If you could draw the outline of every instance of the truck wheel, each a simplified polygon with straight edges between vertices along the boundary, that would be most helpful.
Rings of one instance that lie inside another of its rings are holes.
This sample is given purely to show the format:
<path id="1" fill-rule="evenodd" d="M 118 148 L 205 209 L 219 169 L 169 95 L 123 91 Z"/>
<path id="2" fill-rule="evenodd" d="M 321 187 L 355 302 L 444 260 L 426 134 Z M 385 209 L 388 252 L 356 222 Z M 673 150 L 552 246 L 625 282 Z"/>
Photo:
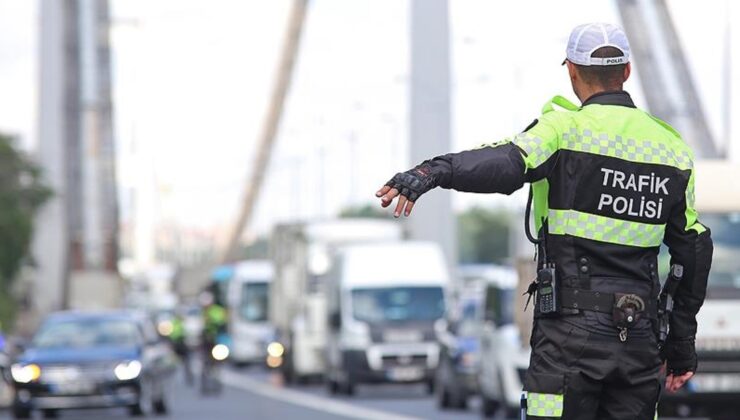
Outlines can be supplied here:
<path id="1" fill-rule="evenodd" d="M 492 418 L 500 408 L 500 404 L 497 400 L 491 399 L 482 394 L 481 412 L 482 418 Z"/>
<path id="2" fill-rule="evenodd" d="M 58 410 L 54 409 L 45 409 L 42 411 L 44 419 L 45 418 L 57 418 L 58 416 Z"/>
<path id="3" fill-rule="evenodd" d="M 339 386 L 337 382 L 331 379 L 326 379 L 327 389 L 330 395 L 337 395 L 339 391 Z"/>
<path id="4" fill-rule="evenodd" d="M 15 419 L 30 419 L 31 417 L 31 411 L 29 408 L 17 406 L 13 406 L 12 412 Z"/>
<path id="5" fill-rule="evenodd" d="M 436 386 L 434 379 L 427 381 L 426 388 L 427 394 L 432 395 L 434 394 Z"/>
<path id="6" fill-rule="evenodd" d="M 463 391 L 458 391 L 460 392 L 456 395 L 455 402 L 454 406 L 459 409 L 463 410 L 467 410 L 468 406 L 468 399 L 467 394 Z"/>
<path id="7" fill-rule="evenodd" d="M 450 407 L 450 396 L 445 387 L 438 383 L 436 392 L 437 398 L 437 404 L 440 409 L 446 409 Z"/>
<path id="8" fill-rule="evenodd" d="M 355 393 L 355 385 L 352 383 L 348 381 L 349 382 L 344 383 L 342 387 L 343 388 L 342 390 L 345 395 L 349 396 L 353 396 Z"/>

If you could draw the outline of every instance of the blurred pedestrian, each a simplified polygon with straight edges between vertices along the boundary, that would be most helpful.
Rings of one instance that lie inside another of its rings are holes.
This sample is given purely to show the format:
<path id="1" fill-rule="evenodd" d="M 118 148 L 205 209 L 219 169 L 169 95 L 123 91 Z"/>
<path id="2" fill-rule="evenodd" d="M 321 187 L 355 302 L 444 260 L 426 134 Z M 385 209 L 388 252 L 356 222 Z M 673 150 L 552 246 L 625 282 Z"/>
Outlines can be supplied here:
<path id="1" fill-rule="evenodd" d="M 216 392 L 220 390 L 220 383 L 217 378 L 217 364 L 223 360 L 216 360 L 213 352 L 215 348 L 219 343 L 219 339 L 225 336 L 226 330 L 227 313 L 225 307 L 220 304 L 217 293 L 209 290 L 202 293 L 200 299 L 203 309 L 202 311 L 204 324 L 202 335 L 202 360 L 201 383 L 201 391 L 204 393 Z"/>
<path id="2" fill-rule="evenodd" d="M 169 337 L 173 346 L 174 351 L 181 360 L 183 367 L 187 384 L 192 385 L 194 381 L 189 347 L 186 342 L 186 337 L 183 316 L 178 310 L 172 320 L 172 331 Z"/>

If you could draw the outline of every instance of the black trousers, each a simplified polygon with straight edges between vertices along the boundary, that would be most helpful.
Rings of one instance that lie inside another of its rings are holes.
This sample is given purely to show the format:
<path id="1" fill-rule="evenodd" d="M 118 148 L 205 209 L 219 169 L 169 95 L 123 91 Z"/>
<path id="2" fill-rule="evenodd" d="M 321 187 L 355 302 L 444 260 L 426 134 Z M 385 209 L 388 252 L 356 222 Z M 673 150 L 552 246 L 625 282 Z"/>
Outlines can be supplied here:
<path id="1" fill-rule="evenodd" d="M 606 314 L 588 313 L 581 315 L 536 319 L 531 342 L 532 350 L 530 365 L 525 378 L 525 389 L 528 393 L 528 419 L 559 418 L 571 420 L 607 420 L 611 419 L 650 420 L 654 418 L 662 384 L 657 340 L 649 320 L 643 319 L 636 329 L 629 333 L 625 342 L 619 340 L 616 327 L 610 326 L 611 320 Z"/>

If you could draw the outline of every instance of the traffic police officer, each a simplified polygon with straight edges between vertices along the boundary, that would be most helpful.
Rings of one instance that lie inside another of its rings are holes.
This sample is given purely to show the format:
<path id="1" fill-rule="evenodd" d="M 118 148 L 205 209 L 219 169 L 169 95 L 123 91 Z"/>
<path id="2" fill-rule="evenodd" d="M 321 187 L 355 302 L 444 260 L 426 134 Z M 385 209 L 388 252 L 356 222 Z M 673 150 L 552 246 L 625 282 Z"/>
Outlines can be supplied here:
<path id="1" fill-rule="evenodd" d="M 635 107 L 630 95 L 621 89 L 630 74 L 630 48 L 624 30 L 612 24 L 587 24 L 576 27 L 569 37 L 565 61 L 575 94 L 583 103 L 579 107 L 558 96 L 545 105 L 542 115 L 523 132 L 509 139 L 473 150 L 439 156 L 395 176 L 376 193 L 385 208 L 398 196 L 394 216 L 409 215 L 418 197 L 436 186 L 466 192 L 511 194 L 528 182 L 532 184 L 536 228 L 539 236 L 538 280 L 529 291 L 536 291 L 535 320 L 531 341 L 532 355 L 524 385 L 527 395 L 526 414 L 531 418 L 604 419 L 653 419 L 661 388 L 662 364 L 666 363 L 666 389 L 676 391 L 692 376 L 698 365 L 694 345 L 697 326 L 695 317 L 704 299 L 712 252 L 710 230 L 698 221 L 694 205 L 693 153 L 674 128 Z M 669 334 L 659 351 L 657 255 L 662 242 L 668 246 L 677 280 Z"/>

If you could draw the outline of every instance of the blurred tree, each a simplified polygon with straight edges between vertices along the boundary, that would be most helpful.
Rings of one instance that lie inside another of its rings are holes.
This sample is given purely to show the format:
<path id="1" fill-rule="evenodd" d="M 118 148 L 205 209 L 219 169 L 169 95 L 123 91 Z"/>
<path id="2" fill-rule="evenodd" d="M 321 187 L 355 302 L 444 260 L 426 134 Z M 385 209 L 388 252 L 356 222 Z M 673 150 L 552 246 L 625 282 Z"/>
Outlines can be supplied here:
<path id="1" fill-rule="evenodd" d="M 12 283 L 28 254 L 32 237 L 35 213 L 40 207 L 51 195 L 51 190 L 41 182 L 41 169 L 24 154 L 15 148 L 13 138 L 9 136 L 0 134 L 0 321 L 5 326 L 10 325 L 15 311 L 15 302 L 12 295 Z"/>
<path id="2" fill-rule="evenodd" d="M 348 207 L 340 211 L 339 217 L 344 218 L 392 218 L 392 210 L 385 210 L 381 208 L 376 204 L 366 204 L 364 205 Z"/>
<path id="3" fill-rule="evenodd" d="M 474 207 L 458 215 L 458 245 L 459 259 L 461 263 L 504 263 L 509 256 L 509 240 L 511 220 L 511 216 L 508 212 L 501 210 L 494 211 L 478 207 Z"/>

